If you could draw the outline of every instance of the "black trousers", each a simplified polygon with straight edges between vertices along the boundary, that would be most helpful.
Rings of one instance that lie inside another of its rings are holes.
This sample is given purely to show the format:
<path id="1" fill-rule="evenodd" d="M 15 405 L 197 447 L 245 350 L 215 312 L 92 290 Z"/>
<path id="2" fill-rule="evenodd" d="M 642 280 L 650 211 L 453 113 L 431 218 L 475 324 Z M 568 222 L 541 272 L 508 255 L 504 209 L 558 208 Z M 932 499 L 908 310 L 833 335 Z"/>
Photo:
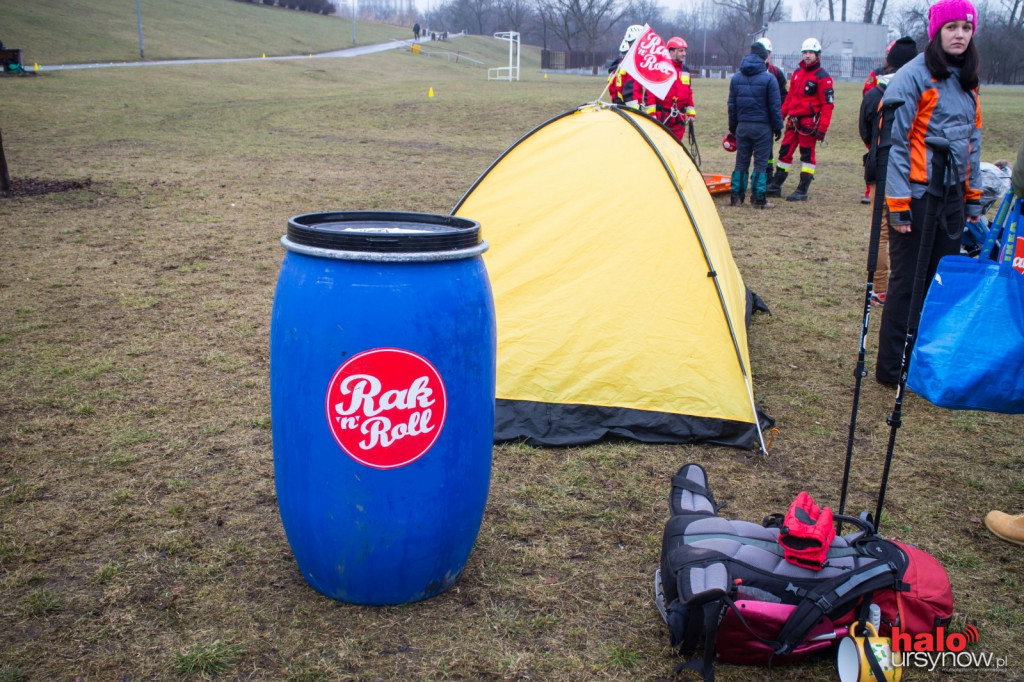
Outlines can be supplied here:
<path id="1" fill-rule="evenodd" d="M 880 382 L 890 384 L 898 383 L 911 310 L 911 301 L 925 218 L 927 198 L 911 200 L 912 231 L 906 234 L 898 232 L 887 226 L 882 229 L 888 229 L 890 269 L 888 288 L 880 326 L 875 378 Z M 942 257 L 959 253 L 965 213 L 962 192 L 952 188 L 939 210 L 933 242 L 925 247 L 930 251 L 928 270 L 924 283 L 926 292 L 934 276 L 939 261 Z"/>

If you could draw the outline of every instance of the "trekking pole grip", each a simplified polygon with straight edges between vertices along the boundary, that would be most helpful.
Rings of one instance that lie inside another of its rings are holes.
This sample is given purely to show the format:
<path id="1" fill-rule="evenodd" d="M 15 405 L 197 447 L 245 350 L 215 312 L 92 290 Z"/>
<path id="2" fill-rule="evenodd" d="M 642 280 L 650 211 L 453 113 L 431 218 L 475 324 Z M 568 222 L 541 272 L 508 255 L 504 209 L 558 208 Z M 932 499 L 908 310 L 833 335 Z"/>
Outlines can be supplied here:
<path id="1" fill-rule="evenodd" d="M 905 100 L 900 99 L 885 100 L 882 105 L 882 117 L 878 147 L 880 148 L 892 146 L 891 131 L 896 110 L 905 104 Z"/>
<path id="2" fill-rule="evenodd" d="M 867 270 L 872 275 L 876 271 L 879 251 L 881 230 L 887 228 L 883 223 L 883 207 L 885 203 L 885 189 L 886 185 L 889 150 L 892 145 L 892 129 L 896 110 L 905 104 L 905 100 L 896 99 L 883 102 L 875 157 L 876 167 L 875 175 L 876 179 L 876 188 L 872 211 L 872 218 L 869 242 Z"/>

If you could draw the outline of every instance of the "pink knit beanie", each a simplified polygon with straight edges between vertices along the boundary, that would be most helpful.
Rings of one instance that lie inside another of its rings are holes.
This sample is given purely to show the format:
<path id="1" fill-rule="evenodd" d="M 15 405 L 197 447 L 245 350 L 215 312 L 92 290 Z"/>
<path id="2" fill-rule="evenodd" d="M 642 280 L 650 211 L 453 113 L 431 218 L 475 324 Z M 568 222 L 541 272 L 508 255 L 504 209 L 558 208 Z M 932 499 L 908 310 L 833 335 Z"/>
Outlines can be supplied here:
<path id="1" fill-rule="evenodd" d="M 945 24 L 954 21 L 970 21 L 976 33 L 977 29 L 977 15 L 974 5 L 968 0 L 940 0 L 929 8 L 929 17 L 928 34 L 931 41 Z"/>

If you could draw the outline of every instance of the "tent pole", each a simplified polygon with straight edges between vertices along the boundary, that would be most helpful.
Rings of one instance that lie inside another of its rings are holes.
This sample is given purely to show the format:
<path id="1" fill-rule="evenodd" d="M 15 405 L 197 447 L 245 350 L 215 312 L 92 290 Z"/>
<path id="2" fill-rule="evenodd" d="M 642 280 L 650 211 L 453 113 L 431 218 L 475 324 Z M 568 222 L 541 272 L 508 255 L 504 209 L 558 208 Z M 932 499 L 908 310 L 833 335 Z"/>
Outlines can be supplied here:
<path id="1" fill-rule="evenodd" d="M 713 265 L 705 242 L 697 226 L 698 222 L 685 196 L 684 192 L 667 161 L 645 131 L 641 128 L 627 115 L 619 111 L 640 135 L 656 155 L 671 180 L 691 225 L 708 269 L 707 275 L 713 281 L 719 302 L 730 336 L 737 361 L 747 392 L 752 411 L 753 423 L 757 433 L 761 454 L 767 455 L 767 449 L 765 445 L 749 375 L 744 361 L 735 329 L 726 304 L 717 273 Z"/>

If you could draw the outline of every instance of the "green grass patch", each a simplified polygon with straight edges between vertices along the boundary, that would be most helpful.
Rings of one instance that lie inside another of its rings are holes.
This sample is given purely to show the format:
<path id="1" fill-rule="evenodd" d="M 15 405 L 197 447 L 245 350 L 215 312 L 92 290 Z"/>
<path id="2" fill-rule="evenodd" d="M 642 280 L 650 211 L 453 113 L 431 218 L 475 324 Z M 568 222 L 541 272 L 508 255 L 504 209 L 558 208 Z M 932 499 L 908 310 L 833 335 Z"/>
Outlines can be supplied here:
<path id="1" fill-rule="evenodd" d="M 45 590 L 33 590 L 23 597 L 19 603 L 20 611 L 24 616 L 31 617 L 43 616 L 57 612 L 62 609 L 62 603 L 59 597 L 54 591 Z"/>
<path id="2" fill-rule="evenodd" d="M 231 670 L 241 651 L 240 647 L 218 640 L 194 644 L 175 655 L 173 667 L 178 674 L 186 678 L 212 679 L 224 674 Z"/>

